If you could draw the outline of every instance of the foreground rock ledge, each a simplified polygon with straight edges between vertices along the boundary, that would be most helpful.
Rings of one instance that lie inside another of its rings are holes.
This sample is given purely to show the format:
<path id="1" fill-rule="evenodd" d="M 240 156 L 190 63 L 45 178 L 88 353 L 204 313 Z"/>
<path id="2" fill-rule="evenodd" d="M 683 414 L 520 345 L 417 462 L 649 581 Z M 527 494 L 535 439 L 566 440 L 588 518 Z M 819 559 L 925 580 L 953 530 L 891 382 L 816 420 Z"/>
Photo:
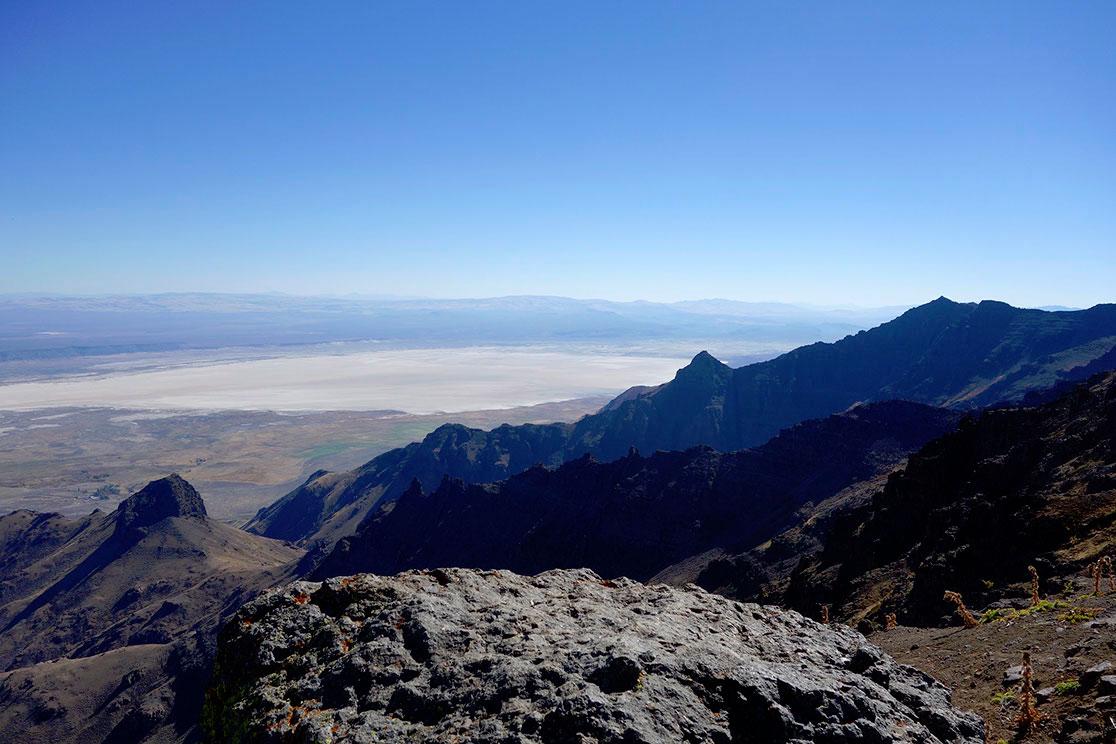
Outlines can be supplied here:
<path id="1" fill-rule="evenodd" d="M 818 625 L 794 612 L 731 601 L 693 587 L 646 586 L 627 580 L 606 581 L 589 570 L 561 570 L 525 577 L 502 571 L 447 569 L 385 577 L 365 574 L 318 583 L 300 582 L 264 595 L 242 608 L 223 631 L 203 719 L 212 742 L 457 742 L 516 743 L 665 742 L 984 742 L 983 725 L 976 716 L 952 709 L 948 690 L 925 674 L 897 663 L 848 627 Z"/>

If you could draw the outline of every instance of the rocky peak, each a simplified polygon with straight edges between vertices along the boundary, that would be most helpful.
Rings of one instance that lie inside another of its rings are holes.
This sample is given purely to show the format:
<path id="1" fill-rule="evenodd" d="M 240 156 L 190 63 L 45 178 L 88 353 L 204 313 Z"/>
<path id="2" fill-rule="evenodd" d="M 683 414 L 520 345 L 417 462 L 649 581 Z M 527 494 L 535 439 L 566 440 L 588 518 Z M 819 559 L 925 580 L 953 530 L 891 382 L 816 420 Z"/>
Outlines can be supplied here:
<path id="1" fill-rule="evenodd" d="M 177 474 L 150 482 L 141 490 L 121 502 L 116 511 L 116 533 L 121 534 L 127 531 L 149 526 L 169 517 L 182 517 L 205 518 L 207 514 L 202 498 L 191 485 Z"/>
<path id="2" fill-rule="evenodd" d="M 727 371 L 731 371 L 730 367 L 717 359 L 707 351 L 703 350 L 696 355 L 687 366 L 679 371 L 700 372 L 708 374 Z"/>
<path id="3" fill-rule="evenodd" d="M 733 369 L 715 358 L 708 351 L 700 351 L 688 365 L 678 370 L 672 384 L 660 388 L 659 392 L 664 393 L 666 398 L 688 397 L 694 395 L 705 395 L 714 394 L 725 386 L 732 379 Z"/>
<path id="4" fill-rule="evenodd" d="M 210 740 L 233 743 L 250 741 L 453 742 L 544 744 L 583 741 L 614 742 L 729 741 L 982 743 L 985 738 L 980 718 L 951 707 L 949 690 L 917 670 L 899 664 L 848 627 L 820 625 L 793 612 L 732 601 L 693 587 L 646 586 L 626 579 L 609 581 L 586 569 L 550 571 L 530 578 L 503 571 L 437 569 L 385 577 L 368 574 L 331 579 L 323 583 L 298 582 L 248 603 L 223 630 L 205 714 Z"/>

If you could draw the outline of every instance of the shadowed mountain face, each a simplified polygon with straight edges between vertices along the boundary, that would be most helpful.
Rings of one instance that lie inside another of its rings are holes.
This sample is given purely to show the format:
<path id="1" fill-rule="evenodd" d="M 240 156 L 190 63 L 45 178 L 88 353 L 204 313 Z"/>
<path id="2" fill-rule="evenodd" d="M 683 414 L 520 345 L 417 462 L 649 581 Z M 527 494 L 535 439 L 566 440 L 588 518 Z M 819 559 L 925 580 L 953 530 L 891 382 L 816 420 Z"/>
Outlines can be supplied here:
<path id="1" fill-rule="evenodd" d="M 910 451 L 953 427 L 960 413 L 906 402 L 886 402 L 857 407 L 845 413 L 794 427 L 758 449 L 726 454 L 707 448 L 657 453 L 645 459 L 634 452 L 610 463 L 600 463 L 587 456 L 552 470 L 537 466 L 500 484 L 470 485 L 449 478 L 428 495 L 417 481 L 397 502 L 387 504 L 363 524 L 355 535 L 342 539 L 316 571 L 321 577 L 365 571 L 388 574 L 407 569 L 453 565 L 531 573 L 552 568 L 588 567 L 604 575 L 646 579 L 674 561 L 711 548 L 745 549 L 767 538 L 791 521 L 799 507 L 828 497 L 845 486 L 890 467 Z"/>
<path id="2" fill-rule="evenodd" d="M 165 519 L 180 517 L 206 518 L 207 514 L 203 501 L 195 489 L 177 474 L 173 474 L 167 477 L 151 482 L 140 491 L 121 502 L 116 510 L 116 535 L 136 534 L 144 528 L 155 524 Z"/>
<path id="3" fill-rule="evenodd" d="M 945 590 L 960 591 L 975 608 L 999 598 L 1006 584 L 1026 581 L 1028 565 L 1035 565 L 1043 578 L 1075 573 L 1116 545 L 1116 373 L 1107 373 L 1043 406 L 989 411 L 912 455 L 906 467 L 890 477 L 885 488 L 866 504 L 835 519 L 820 553 L 804 558 L 792 577 L 784 600 L 794 608 L 814 608 L 821 602 L 833 604 L 838 616 L 854 620 L 896 611 L 905 623 L 936 623 L 951 611 L 941 600 Z"/>
<path id="4" fill-rule="evenodd" d="M 701 444 L 726 452 L 759 445 L 787 426 L 843 410 L 858 402 L 899 399 L 965 409 L 1020 397 L 1067 379 L 1078 379 L 1112 359 L 1116 342 L 1116 306 L 1107 304 L 1076 312 L 1027 311 L 996 302 L 960 304 L 941 297 L 878 327 L 837 341 L 805 346 L 771 360 L 733 370 L 703 351 L 667 384 L 628 391 L 597 413 L 570 425 L 503 427 L 487 432 L 450 425 L 433 432 L 424 442 L 388 452 L 352 472 L 318 476 L 257 514 L 247 528 L 256 533 L 289 540 L 330 544 L 355 530 L 381 500 L 397 499 L 415 479 L 429 492 L 447 475 L 470 482 L 484 482 L 508 477 L 536 464 L 556 465 L 589 453 L 604 461 L 622 456 L 633 446 L 644 452 L 687 449 Z"/>
<path id="5" fill-rule="evenodd" d="M 446 474 L 471 482 L 499 481 L 539 463 L 561 464 L 563 450 L 571 428 L 569 424 L 502 426 L 488 432 L 456 424 L 448 424 L 440 427 L 419 442 L 387 452 L 355 470 L 344 473 L 320 473 L 310 477 L 304 484 L 270 506 L 261 510 L 247 527 L 249 531 L 279 539 L 298 541 L 310 536 L 330 544 L 346 534 L 350 534 L 380 500 L 393 501 L 416 479 L 428 490 L 437 486 Z"/>
<path id="6" fill-rule="evenodd" d="M 209 520 L 199 494 L 184 480 L 174 475 L 151 483 L 108 514 L 97 512 L 79 520 L 19 511 L 0 517 L 0 550 L 5 558 L 0 594 L 0 671 L 0 695 L 5 713 L 4 731 L 18 732 L 34 726 L 37 737 L 56 730 L 74 738 L 81 732 L 97 741 L 132 741 L 162 725 L 191 721 L 200 702 L 200 690 L 188 689 L 191 674 L 207 675 L 206 650 L 223 618 L 258 592 L 285 577 L 301 554 L 297 549 Z M 95 708 L 83 697 L 100 689 L 103 705 Z M 56 665 L 58 659 L 81 660 Z"/>

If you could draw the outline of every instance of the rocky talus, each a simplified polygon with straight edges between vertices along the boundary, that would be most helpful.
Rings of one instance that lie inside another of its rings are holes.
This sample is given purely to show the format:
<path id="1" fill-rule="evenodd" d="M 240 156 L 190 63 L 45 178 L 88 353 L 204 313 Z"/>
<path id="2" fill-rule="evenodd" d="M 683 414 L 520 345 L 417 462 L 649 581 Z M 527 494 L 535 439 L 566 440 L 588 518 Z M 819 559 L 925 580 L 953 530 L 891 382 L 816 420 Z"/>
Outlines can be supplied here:
<path id="1" fill-rule="evenodd" d="M 203 717 L 210 740 L 226 742 L 482 742 L 555 744 L 581 742 L 797 742 L 984 742 L 983 725 L 976 716 L 953 709 L 948 690 L 925 674 L 899 664 L 849 628 L 820 625 L 793 612 L 732 601 L 693 587 L 646 586 L 629 580 L 608 581 L 587 570 L 555 570 L 530 578 L 503 571 L 446 569 L 384 577 L 368 574 L 295 584 L 269 592 L 243 607 L 221 633 L 217 662 Z"/>

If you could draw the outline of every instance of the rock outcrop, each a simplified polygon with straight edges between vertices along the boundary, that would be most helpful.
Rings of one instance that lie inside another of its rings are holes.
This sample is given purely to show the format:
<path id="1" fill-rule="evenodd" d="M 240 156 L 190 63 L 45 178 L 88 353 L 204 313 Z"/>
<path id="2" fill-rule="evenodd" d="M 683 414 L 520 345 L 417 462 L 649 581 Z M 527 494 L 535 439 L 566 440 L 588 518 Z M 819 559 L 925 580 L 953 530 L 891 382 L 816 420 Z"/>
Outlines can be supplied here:
<path id="1" fill-rule="evenodd" d="M 898 664 L 850 628 L 820 625 L 793 612 L 732 601 L 693 587 L 646 586 L 629 580 L 606 581 L 587 569 L 552 571 L 533 577 L 463 569 L 432 570 L 387 577 L 365 574 L 318 583 L 300 582 L 267 593 L 242 608 L 221 633 L 216 666 L 203 717 L 210 740 L 226 742 L 482 742 L 559 744 L 566 742 L 830 742 L 984 742 L 983 726 L 978 717 L 952 709 L 948 690 L 923 673 Z"/>
<path id="2" fill-rule="evenodd" d="M 153 525 L 167 518 L 182 517 L 206 518 L 207 514 L 202 498 L 192 485 L 175 473 L 147 484 L 143 489 L 124 500 L 116 509 L 116 533 L 120 535 Z"/>

